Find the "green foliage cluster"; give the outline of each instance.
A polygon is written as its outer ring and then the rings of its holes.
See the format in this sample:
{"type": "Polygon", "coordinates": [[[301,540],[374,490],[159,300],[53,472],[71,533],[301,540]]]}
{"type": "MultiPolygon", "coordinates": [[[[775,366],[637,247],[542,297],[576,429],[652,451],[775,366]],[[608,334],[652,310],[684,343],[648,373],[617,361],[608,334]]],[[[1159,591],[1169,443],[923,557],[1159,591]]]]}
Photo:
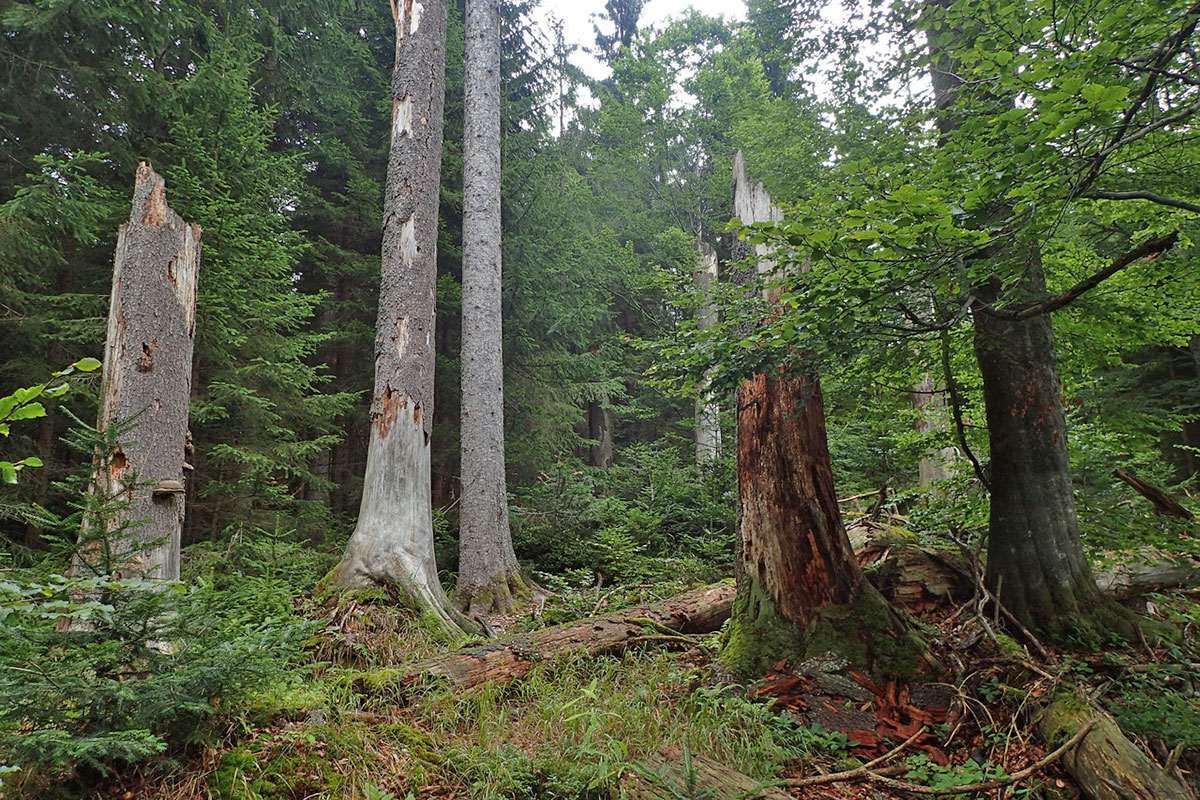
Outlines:
{"type": "Polygon", "coordinates": [[[726,575],[733,559],[734,526],[733,465],[728,458],[701,467],[685,461],[678,448],[663,444],[639,444],[623,449],[621,460],[608,469],[599,470],[566,463],[557,464],[536,483],[518,490],[513,509],[514,542],[523,556],[529,558],[543,572],[562,575],[577,585],[656,582],[663,580],[702,581],[726,575]]]}

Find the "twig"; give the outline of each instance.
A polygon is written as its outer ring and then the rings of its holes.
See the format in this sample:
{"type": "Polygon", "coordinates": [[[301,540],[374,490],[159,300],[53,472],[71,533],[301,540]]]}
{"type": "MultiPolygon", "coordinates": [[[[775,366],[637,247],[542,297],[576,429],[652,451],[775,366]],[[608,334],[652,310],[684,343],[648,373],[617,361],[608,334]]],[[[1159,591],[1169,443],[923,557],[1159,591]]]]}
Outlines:
{"type": "Polygon", "coordinates": [[[854,769],[829,774],[789,779],[783,784],[791,788],[819,785],[849,781],[867,777],[870,773],[871,768],[887,762],[900,754],[927,731],[923,725],[919,730],[898,746],[887,753],[872,760],[854,769]]]}
{"type": "Polygon", "coordinates": [[[971,793],[982,793],[1006,787],[1024,780],[1055,762],[1081,742],[1098,722],[1092,719],[1065,743],[1034,764],[1007,777],[985,782],[947,787],[931,787],[893,779],[874,773],[866,772],[865,777],[872,782],[909,793],[932,796],[947,796],[971,793]]]}

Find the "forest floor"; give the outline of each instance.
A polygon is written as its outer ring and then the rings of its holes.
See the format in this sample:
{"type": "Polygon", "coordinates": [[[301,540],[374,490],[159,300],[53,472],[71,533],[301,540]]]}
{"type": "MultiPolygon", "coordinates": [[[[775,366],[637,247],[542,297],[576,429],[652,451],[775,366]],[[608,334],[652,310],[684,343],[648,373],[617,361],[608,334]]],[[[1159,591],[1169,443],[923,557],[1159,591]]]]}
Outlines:
{"type": "MultiPolygon", "coordinates": [[[[843,771],[887,755],[874,769],[898,779],[940,789],[1010,776],[1038,762],[1049,750],[1033,721],[1044,701],[1067,686],[1113,713],[1127,734],[1179,775],[1199,775],[1200,707],[1197,702],[1195,657],[1187,644],[1170,648],[1109,648],[1087,655],[1039,650],[1038,643],[1016,640],[971,597],[942,597],[922,591],[904,598],[905,609],[930,642],[934,661],[946,675],[938,682],[879,685],[835,662],[785,666],[748,686],[723,673],[716,660],[720,634],[643,641],[621,654],[560,659],[538,664],[518,681],[463,690],[436,681],[412,682],[405,666],[458,646],[420,618],[376,597],[297,601],[319,626],[309,643],[312,663],[229,730],[223,740],[164,770],[160,765],[111,786],[106,796],[171,800],[275,800],[309,798],[657,798],[910,798],[914,795],[888,786],[851,780],[788,789],[787,780],[843,771]]],[[[670,595],[685,587],[660,585],[583,590],[550,595],[506,622],[525,632],[670,595]]],[[[1079,796],[1060,758],[1012,787],[974,796],[1064,798],[1079,796]]],[[[1143,609],[1193,634],[1200,622],[1199,595],[1182,591],[1149,596],[1143,609]]]]}

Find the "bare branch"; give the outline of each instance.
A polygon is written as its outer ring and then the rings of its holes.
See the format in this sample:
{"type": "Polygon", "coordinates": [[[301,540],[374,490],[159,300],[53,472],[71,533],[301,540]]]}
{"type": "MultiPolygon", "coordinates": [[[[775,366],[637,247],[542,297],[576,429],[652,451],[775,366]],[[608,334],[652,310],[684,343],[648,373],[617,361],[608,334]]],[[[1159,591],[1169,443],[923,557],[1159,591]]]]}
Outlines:
{"type": "Polygon", "coordinates": [[[1079,282],[1064,293],[1040,302],[1019,308],[1007,309],[998,309],[980,305],[981,311],[1002,319],[1020,321],[1056,311],[1074,301],[1080,296],[1127,267],[1143,259],[1156,258],[1171,249],[1177,242],[1179,232],[1174,232],[1166,236],[1148,240],[1138,247],[1114,260],[1110,265],[1079,282]]]}
{"type": "Polygon", "coordinates": [[[1110,200],[1120,201],[1129,200],[1143,200],[1161,205],[1180,209],[1200,214],[1200,205],[1183,200],[1164,196],[1152,192],[1141,190],[1134,191],[1092,191],[1082,196],[1087,199],[1110,200]]]}

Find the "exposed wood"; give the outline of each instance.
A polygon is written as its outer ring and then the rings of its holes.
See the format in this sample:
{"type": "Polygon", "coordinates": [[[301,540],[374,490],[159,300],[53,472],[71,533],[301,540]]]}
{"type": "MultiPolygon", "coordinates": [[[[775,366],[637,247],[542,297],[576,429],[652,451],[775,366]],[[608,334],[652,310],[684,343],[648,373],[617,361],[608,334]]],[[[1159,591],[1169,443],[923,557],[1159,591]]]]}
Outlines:
{"type": "Polygon", "coordinates": [[[735,800],[791,800],[792,795],[759,781],[708,758],[694,754],[685,754],[676,748],[666,748],[659,754],[641,758],[633,772],[626,774],[622,781],[622,796],[631,800],[677,800],[684,797],[708,797],[735,800]]]}
{"type": "Polygon", "coordinates": [[[1073,750],[1066,754],[1061,763],[1090,800],[1190,800],[1191,796],[1184,786],[1164,770],[1123,734],[1113,717],[1074,694],[1065,693],[1053,701],[1042,714],[1038,724],[1043,737],[1052,742],[1075,736],[1090,725],[1090,730],[1073,750]]]}
{"type": "Polygon", "coordinates": [[[179,577],[180,544],[184,512],[184,477],[200,251],[200,227],[186,222],[167,205],[164,180],[145,162],[137,168],[131,216],[119,229],[109,312],[97,429],[110,432],[117,425],[116,450],[98,455],[92,480],[93,492],[126,501],[102,522],[108,532],[119,532],[104,546],[98,541],[84,541],[77,566],[87,570],[174,580],[179,577]]]}
{"type": "Polygon", "coordinates": [[[1163,515],[1193,520],[1194,514],[1171,497],[1162,489],[1139,478],[1127,470],[1118,468],[1113,471],[1113,475],[1128,485],[1145,498],[1153,505],[1156,512],[1163,515]]]}
{"type": "Polygon", "coordinates": [[[465,648],[418,662],[408,670],[408,679],[415,680],[423,676],[441,676],[457,686],[465,688],[487,683],[505,683],[520,678],[539,664],[565,656],[580,654],[594,655],[619,653],[651,634],[667,629],[682,634],[701,634],[714,632],[728,619],[735,591],[732,585],[720,584],[690,591],[653,605],[623,610],[560,625],[536,632],[465,648]]]}

